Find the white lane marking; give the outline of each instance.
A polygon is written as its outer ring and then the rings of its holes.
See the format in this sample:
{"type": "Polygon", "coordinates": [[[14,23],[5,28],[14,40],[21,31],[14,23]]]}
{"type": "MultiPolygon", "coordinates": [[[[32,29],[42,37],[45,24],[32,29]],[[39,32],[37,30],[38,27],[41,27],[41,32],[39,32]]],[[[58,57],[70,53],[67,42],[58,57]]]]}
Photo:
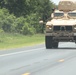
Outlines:
{"type": "Polygon", "coordinates": [[[42,50],[46,48],[39,48],[37,49],[32,49],[27,51],[23,51],[11,53],[5,54],[0,55],[0,57],[9,56],[18,54],[30,52],[37,51],[42,49],[42,50]]]}

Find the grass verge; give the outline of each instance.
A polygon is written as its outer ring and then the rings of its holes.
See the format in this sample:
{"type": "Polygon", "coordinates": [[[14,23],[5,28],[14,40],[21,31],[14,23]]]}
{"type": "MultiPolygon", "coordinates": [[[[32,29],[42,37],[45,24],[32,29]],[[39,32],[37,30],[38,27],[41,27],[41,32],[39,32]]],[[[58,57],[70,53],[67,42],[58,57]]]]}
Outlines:
{"type": "Polygon", "coordinates": [[[30,46],[42,43],[44,42],[44,34],[38,34],[31,36],[30,35],[26,36],[20,34],[16,34],[4,33],[0,33],[0,50],[4,50],[2,49],[6,50],[4,49],[16,48],[28,46],[30,46]]]}

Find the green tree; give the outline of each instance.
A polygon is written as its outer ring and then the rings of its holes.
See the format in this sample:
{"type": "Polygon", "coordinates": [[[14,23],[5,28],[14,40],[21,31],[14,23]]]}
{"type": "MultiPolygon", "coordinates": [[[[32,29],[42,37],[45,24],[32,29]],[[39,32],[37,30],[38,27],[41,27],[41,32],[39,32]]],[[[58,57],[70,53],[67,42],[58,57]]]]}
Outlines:
{"type": "Polygon", "coordinates": [[[32,13],[40,13],[39,16],[41,13],[41,17],[42,16],[46,16],[47,19],[47,16],[50,14],[48,14],[50,10],[51,13],[51,8],[55,5],[49,0],[0,0],[0,4],[1,8],[6,8],[11,12],[9,13],[13,13],[17,16],[23,16],[21,15],[25,16],[28,15],[32,13]],[[44,15],[43,14],[44,12],[44,15]],[[46,13],[47,13],[47,14],[46,15],[46,13]]]}
{"type": "Polygon", "coordinates": [[[16,32],[24,34],[28,31],[29,33],[33,33],[38,32],[36,33],[43,32],[44,27],[41,27],[39,24],[39,20],[41,19],[45,22],[47,21],[50,16],[52,12],[52,8],[56,7],[55,6],[55,4],[53,4],[53,2],[49,0],[0,0],[0,9],[1,7],[0,12],[0,24],[1,22],[0,28],[1,28],[5,31],[12,32],[16,32]],[[13,14],[15,15],[12,15],[13,14]]]}

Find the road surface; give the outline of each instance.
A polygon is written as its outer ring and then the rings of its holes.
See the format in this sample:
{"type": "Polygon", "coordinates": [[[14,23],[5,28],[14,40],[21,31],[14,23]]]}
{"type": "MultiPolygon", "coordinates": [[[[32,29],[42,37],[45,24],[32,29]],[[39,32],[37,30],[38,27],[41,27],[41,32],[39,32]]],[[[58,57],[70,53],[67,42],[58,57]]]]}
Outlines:
{"type": "Polygon", "coordinates": [[[57,49],[47,49],[49,50],[45,49],[44,43],[43,45],[39,45],[25,48],[21,48],[9,50],[0,51],[0,75],[76,75],[76,45],[75,43],[71,43],[70,42],[66,43],[61,43],[59,44],[59,48],[57,49]]]}

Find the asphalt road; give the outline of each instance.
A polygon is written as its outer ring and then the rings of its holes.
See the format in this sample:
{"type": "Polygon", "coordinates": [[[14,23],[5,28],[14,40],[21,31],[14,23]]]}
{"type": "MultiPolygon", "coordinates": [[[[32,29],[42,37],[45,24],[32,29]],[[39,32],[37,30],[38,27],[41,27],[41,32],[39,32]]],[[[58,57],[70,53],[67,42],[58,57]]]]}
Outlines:
{"type": "Polygon", "coordinates": [[[71,43],[70,42],[66,43],[61,43],[59,44],[59,48],[57,49],[47,49],[49,50],[45,49],[45,48],[44,44],[39,45],[25,48],[21,48],[9,50],[0,51],[0,75],[76,75],[76,45],[75,43],[71,43]]]}

